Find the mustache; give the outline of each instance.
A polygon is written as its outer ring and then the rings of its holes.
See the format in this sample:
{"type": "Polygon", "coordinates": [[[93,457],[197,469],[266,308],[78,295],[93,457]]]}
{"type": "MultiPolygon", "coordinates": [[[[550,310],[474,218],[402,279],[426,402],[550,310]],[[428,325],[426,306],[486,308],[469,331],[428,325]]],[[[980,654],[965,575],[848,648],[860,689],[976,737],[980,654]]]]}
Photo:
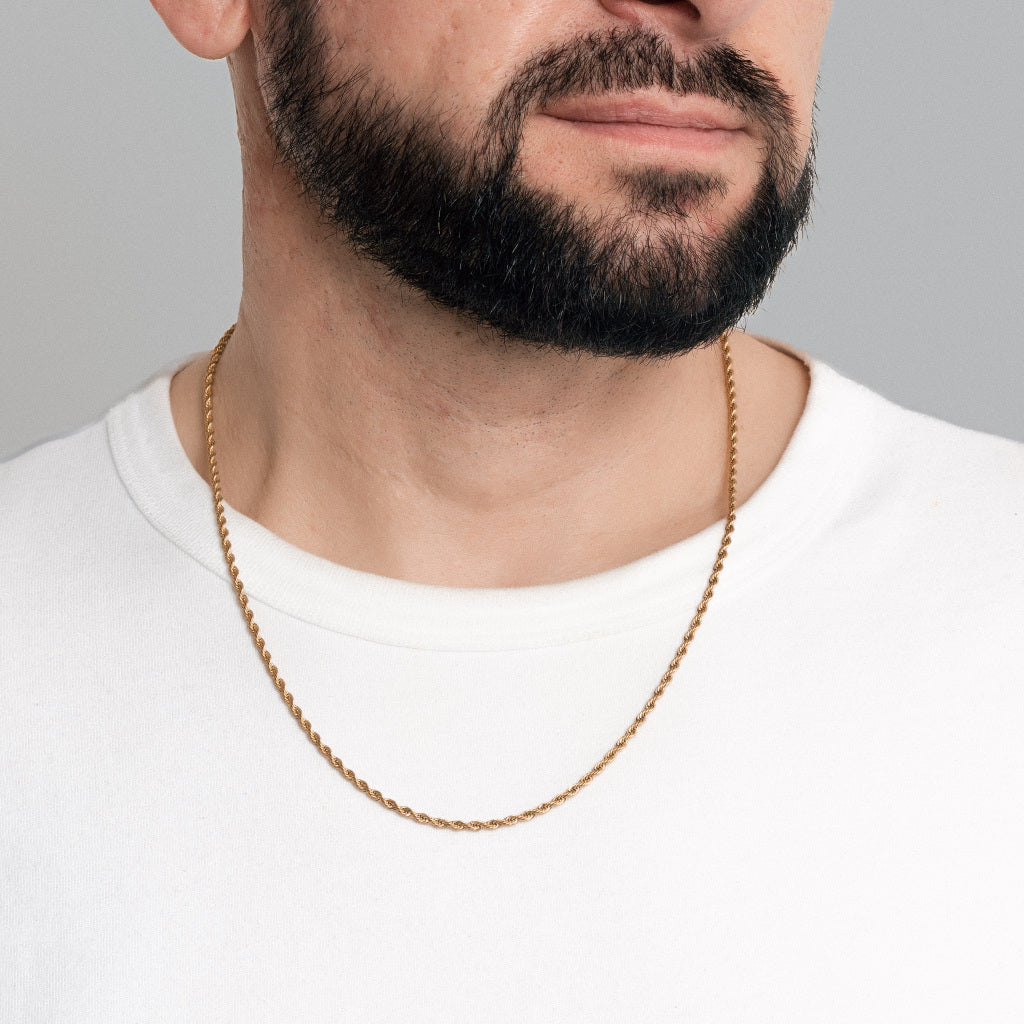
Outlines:
{"type": "Polygon", "coordinates": [[[680,59],[667,38],[641,25],[588,33],[534,54],[522,65],[491,104],[485,122],[488,132],[506,154],[515,150],[525,118],[532,110],[554,101],[579,95],[637,91],[656,88],[681,96],[701,94],[733,106],[762,128],[775,161],[792,145],[797,121],[790,98],[776,77],[728,44],[713,45],[680,59]]]}

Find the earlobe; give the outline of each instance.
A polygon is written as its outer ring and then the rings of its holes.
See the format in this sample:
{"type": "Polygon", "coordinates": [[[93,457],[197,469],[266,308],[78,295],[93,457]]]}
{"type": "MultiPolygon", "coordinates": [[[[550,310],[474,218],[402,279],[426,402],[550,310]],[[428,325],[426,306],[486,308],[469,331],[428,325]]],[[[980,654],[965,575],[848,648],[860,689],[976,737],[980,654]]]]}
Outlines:
{"type": "Polygon", "coordinates": [[[212,60],[224,58],[236,50],[248,34],[250,22],[250,0],[151,0],[154,8],[179,43],[195,55],[212,60]]]}

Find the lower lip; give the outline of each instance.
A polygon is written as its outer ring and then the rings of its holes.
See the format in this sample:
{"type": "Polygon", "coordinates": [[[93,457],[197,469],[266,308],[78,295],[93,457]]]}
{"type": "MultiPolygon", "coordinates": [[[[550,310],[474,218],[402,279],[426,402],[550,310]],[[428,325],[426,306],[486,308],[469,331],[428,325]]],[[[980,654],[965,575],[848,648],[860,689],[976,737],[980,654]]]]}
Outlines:
{"type": "Polygon", "coordinates": [[[741,134],[740,130],[666,126],[636,122],[611,122],[581,121],[558,118],[553,119],[593,137],[600,137],[627,142],[634,145],[649,145],[696,151],[716,152],[731,144],[741,134]]]}

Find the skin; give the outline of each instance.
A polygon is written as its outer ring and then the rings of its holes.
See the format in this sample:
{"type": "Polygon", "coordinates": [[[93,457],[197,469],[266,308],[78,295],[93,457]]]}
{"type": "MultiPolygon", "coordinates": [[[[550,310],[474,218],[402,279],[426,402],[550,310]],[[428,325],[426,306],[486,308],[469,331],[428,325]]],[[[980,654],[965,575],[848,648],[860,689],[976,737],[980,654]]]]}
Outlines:
{"type": "MultiPolygon", "coordinates": [[[[161,17],[183,45],[203,58],[228,58],[236,97],[244,177],[244,279],[238,326],[217,373],[216,423],[221,474],[228,503],[301,549],[357,569],[424,583],[458,586],[505,587],[560,582],[622,565],[690,536],[722,518],[726,496],[727,425],[724,373],[716,346],[649,363],[510,347],[458,315],[435,306],[326,231],[276,158],[256,70],[263,39],[262,0],[152,0],[161,17]]],[[[777,77],[790,98],[807,148],[817,70],[830,4],[824,0],[709,0],[649,3],[638,0],[337,0],[322,4],[324,22],[349,59],[368,64],[412,102],[441,103],[453,131],[472,132],[510,74],[534,51],[581,32],[638,22],[657,28],[682,56],[712,42],[727,42],[777,77]]],[[[614,170],[631,160],[718,170],[730,186],[698,215],[702,231],[719,231],[751,195],[761,168],[762,148],[756,132],[744,132],[712,154],[688,147],[644,146],[579,129],[537,112],[525,124],[522,154],[523,175],[594,212],[627,215],[627,202],[614,187],[614,170]]],[[[802,413],[809,381],[802,362],[737,331],[732,337],[741,426],[740,500],[748,498],[775,467],[802,413]]],[[[201,411],[205,359],[181,369],[171,384],[172,410],[183,447],[199,473],[208,476],[201,411]]],[[[654,215],[634,213],[637,231],[654,215]]]]}

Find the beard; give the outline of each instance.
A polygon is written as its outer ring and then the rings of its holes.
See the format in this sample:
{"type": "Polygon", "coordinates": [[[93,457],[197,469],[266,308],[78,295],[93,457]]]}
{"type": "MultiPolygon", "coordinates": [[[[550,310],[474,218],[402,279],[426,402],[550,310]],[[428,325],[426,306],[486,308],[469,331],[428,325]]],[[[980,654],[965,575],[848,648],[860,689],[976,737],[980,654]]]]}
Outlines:
{"type": "Polygon", "coordinates": [[[271,133],[280,156],[322,218],[358,252],[435,302],[510,341],[570,352],[641,359],[678,355],[714,341],[759,305],[808,218],[814,183],[813,141],[805,158],[800,152],[791,105],[775,78],[726,45],[678,61],[668,41],[645,27],[618,28],[575,38],[531,56],[510,78],[469,141],[446,130],[442,116],[400,98],[367,67],[335,68],[328,55],[336,52],[318,21],[315,0],[271,0],[260,82],[268,99],[271,133]],[[750,200],[718,237],[701,232],[692,216],[725,193],[729,184],[717,175],[648,167],[615,170],[616,188],[627,200],[620,215],[588,215],[577,203],[525,182],[518,158],[525,118],[545,103],[572,96],[651,89],[711,96],[740,109],[762,131],[764,167],[750,200]]]}

